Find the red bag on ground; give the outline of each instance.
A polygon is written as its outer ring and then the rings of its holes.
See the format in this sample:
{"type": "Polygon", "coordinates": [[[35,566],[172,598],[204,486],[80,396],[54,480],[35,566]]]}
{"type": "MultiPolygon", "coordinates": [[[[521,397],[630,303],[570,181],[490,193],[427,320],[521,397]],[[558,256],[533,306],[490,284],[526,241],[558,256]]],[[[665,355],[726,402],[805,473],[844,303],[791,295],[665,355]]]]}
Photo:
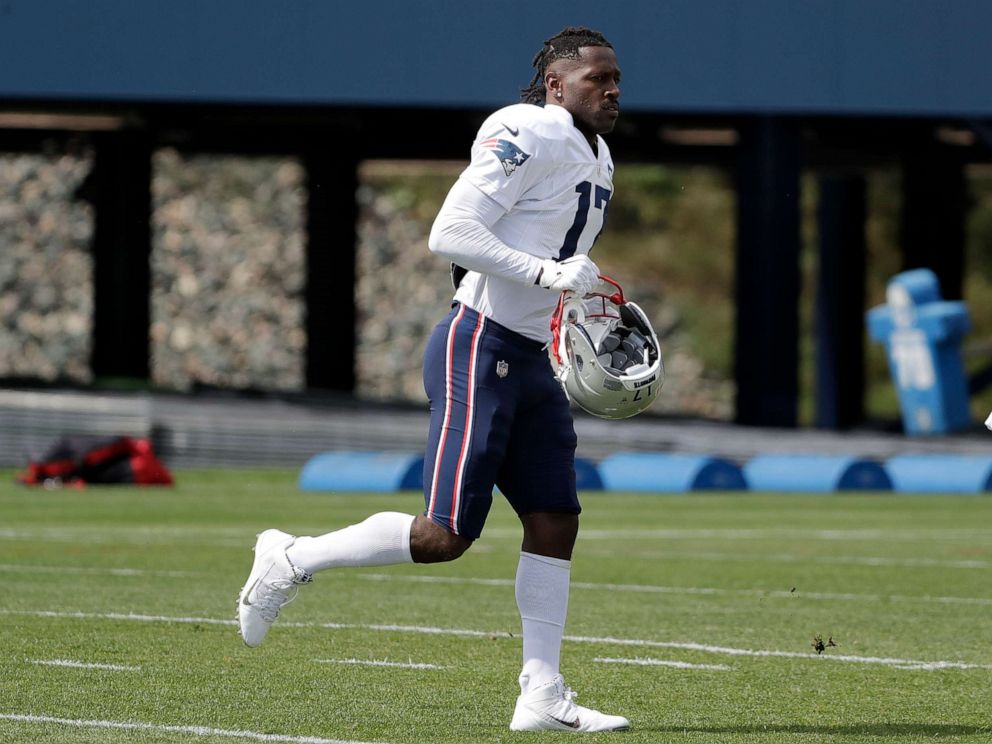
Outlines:
{"type": "Polygon", "coordinates": [[[17,480],[25,485],[64,486],[81,486],[88,483],[99,484],[172,485],[173,477],[164,464],[156,457],[151,442],[147,439],[122,436],[110,438],[76,437],[62,438],[55,442],[44,455],[29,463],[26,471],[18,474],[17,480]]]}

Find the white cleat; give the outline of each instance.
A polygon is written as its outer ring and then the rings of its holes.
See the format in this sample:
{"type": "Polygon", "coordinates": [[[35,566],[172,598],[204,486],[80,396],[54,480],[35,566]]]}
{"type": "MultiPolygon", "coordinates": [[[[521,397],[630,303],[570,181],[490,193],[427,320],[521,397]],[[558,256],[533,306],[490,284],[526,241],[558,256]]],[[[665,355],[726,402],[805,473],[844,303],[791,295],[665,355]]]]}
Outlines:
{"type": "Polygon", "coordinates": [[[557,675],[552,681],[518,697],[510,727],[513,731],[542,731],[551,730],[581,732],[624,731],[630,728],[630,722],[624,717],[603,714],[598,711],[577,705],[574,700],[577,695],[566,686],[561,675],[557,675]]]}
{"type": "Polygon", "coordinates": [[[249,577],[241,591],[238,601],[239,629],[245,644],[251,647],[258,646],[264,639],[271,625],[277,618],[282,607],[295,598],[298,585],[308,583],[312,580],[312,575],[291,564],[285,552],[295,541],[295,536],[273,529],[269,529],[259,534],[254,548],[255,556],[249,577]]]}

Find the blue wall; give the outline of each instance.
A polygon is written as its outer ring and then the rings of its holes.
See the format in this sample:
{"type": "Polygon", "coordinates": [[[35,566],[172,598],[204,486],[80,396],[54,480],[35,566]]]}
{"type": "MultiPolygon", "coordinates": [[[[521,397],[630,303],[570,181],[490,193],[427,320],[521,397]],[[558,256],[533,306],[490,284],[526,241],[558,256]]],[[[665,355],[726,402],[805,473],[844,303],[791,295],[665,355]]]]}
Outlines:
{"type": "Polygon", "coordinates": [[[489,107],[513,100],[531,75],[530,60],[544,39],[566,24],[586,24],[601,29],[616,45],[624,74],[623,99],[630,109],[738,113],[760,111],[860,114],[937,114],[992,115],[992,75],[988,74],[992,2],[981,0],[643,0],[544,2],[537,0],[496,0],[478,5],[452,0],[338,2],[323,0],[1,0],[0,5],[0,99],[348,104],[489,107]]]}

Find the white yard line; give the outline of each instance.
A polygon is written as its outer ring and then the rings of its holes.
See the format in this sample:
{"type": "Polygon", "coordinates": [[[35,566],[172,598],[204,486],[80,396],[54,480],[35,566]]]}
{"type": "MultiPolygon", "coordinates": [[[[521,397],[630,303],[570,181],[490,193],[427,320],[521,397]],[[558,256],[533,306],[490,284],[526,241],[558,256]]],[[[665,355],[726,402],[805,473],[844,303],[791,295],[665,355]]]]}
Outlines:
{"type": "Polygon", "coordinates": [[[118,528],[94,527],[0,528],[0,540],[19,541],[28,541],[40,543],[85,543],[89,545],[123,544],[128,545],[178,545],[201,544],[208,541],[214,547],[242,547],[249,551],[254,542],[253,534],[241,528],[216,527],[218,528],[160,526],[162,527],[122,527],[118,528]]]}
{"type": "Polygon", "coordinates": [[[432,663],[412,662],[397,662],[386,660],[367,660],[351,658],[352,659],[314,659],[314,663],[327,664],[356,665],[363,666],[415,669],[422,670],[440,670],[445,668],[432,663]]]}
{"type": "Polygon", "coordinates": [[[677,649],[741,657],[770,658],[815,659],[822,661],[847,662],[881,665],[910,670],[935,669],[992,669],[992,665],[986,665],[944,661],[927,661],[882,657],[873,657],[837,654],[827,654],[819,655],[815,653],[749,649],[719,646],[689,642],[677,642],[579,636],[566,636],[567,640],[582,643],[598,643],[623,646],[677,649]]]}
{"type": "MultiPolygon", "coordinates": [[[[832,654],[818,654],[771,650],[760,650],[720,646],[690,642],[679,642],[605,637],[565,635],[564,640],[576,643],[651,648],[669,648],[741,657],[774,657],[882,665],[900,669],[915,670],[931,669],[992,670],[992,664],[983,664],[938,660],[923,660],[832,654]]],[[[392,624],[315,623],[290,622],[279,622],[279,628],[312,628],[409,633],[451,637],[514,638],[509,632],[392,624]]],[[[148,615],[138,614],[14,610],[0,609],[0,615],[77,619],[115,620],[137,622],[203,624],[235,626],[238,621],[214,618],[148,615]]]]}
{"type": "MultiPolygon", "coordinates": [[[[686,551],[639,550],[627,552],[628,555],[642,558],[700,560],[719,562],[772,562],[776,563],[850,565],[877,567],[992,569],[992,561],[965,559],[892,558],[865,556],[827,556],[787,554],[735,553],[686,551]]],[[[616,551],[603,549],[586,549],[582,551],[583,556],[616,556],[616,551]]]]}
{"type": "MultiPolygon", "coordinates": [[[[892,595],[754,589],[732,589],[701,587],[678,587],[650,585],[600,583],[571,581],[571,589],[618,592],[711,596],[737,596],[767,598],[800,598],[820,600],[890,602],[960,605],[992,606],[992,598],[892,595]]],[[[497,579],[424,575],[405,575],[362,573],[361,578],[376,581],[513,587],[514,579],[497,579]]]]}
{"type": "Polygon", "coordinates": [[[207,536],[215,537],[222,535],[230,537],[249,538],[253,537],[253,532],[242,527],[217,526],[172,525],[135,526],[63,525],[59,526],[9,528],[0,528],[0,538],[19,539],[29,539],[49,537],[58,538],[77,538],[81,535],[101,535],[114,538],[128,536],[143,540],[151,538],[181,537],[199,540],[207,536]]]}
{"type": "MultiPolygon", "coordinates": [[[[0,609],[0,615],[8,615],[53,618],[80,619],[86,620],[93,619],[139,622],[172,622],[186,624],[225,625],[225,626],[236,625],[238,620],[201,617],[170,616],[148,615],[136,613],[98,613],[75,611],[26,611],[0,609]]],[[[300,627],[317,627],[316,623],[300,627]]]]}
{"type": "Polygon", "coordinates": [[[149,570],[130,568],[108,568],[65,566],[26,565],[21,564],[0,564],[0,572],[11,573],[17,573],[21,572],[26,574],[37,573],[106,575],[114,576],[141,577],[151,576],[156,577],[179,578],[204,575],[198,572],[149,570]]]}
{"type": "Polygon", "coordinates": [[[0,713],[0,720],[39,724],[53,724],[76,728],[93,728],[163,732],[197,736],[225,737],[266,742],[290,742],[298,744],[368,744],[370,743],[318,737],[271,734],[240,730],[220,729],[205,726],[183,725],[170,725],[138,722],[103,720],[71,719],[42,715],[7,713],[0,713]]]}
{"type": "MultiPolygon", "coordinates": [[[[714,596],[739,596],[785,598],[796,597],[819,600],[927,603],[938,604],[992,606],[992,598],[894,595],[749,589],[732,589],[582,582],[572,582],[570,586],[574,589],[645,593],[714,596]]],[[[877,566],[923,566],[969,568],[992,568],[992,563],[981,561],[929,561],[924,559],[904,560],[876,558],[850,559],[837,558],[821,560],[789,555],[771,556],[750,556],[727,554],[698,554],[688,553],[683,557],[707,560],[771,560],[793,563],[804,560],[827,563],[849,563],[877,566]]],[[[135,577],[185,578],[202,575],[198,572],[150,570],[130,568],[106,568],[17,564],[0,564],[0,572],[99,575],[135,577]]],[[[366,573],[359,576],[370,580],[396,582],[454,584],[489,586],[513,586],[514,579],[491,579],[472,577],[410,576],[366,573]]]]}
{"type": "MultiPolygon", "coordinates": [[[[915,528],[811,529],[783,527],[779,528],[715,528],[693,529],[606,529],[584,528],[579,531],[579,540],[616,540],[649,539],[692,540],[700,539],[739,540],[768,539],[800,541],[816,540],[829,541],[913,542],[936,541],[943,543],[959,540],[980,540],[992,543],[992,529],[974,528],[915,528]]],[[[513,528],[492,528],[485,531],[483,538],[520,539],[520,530],[513,528]]]]}
{"type": "Polygon", "coordinates": [[[724,665],[696,664],[678,661],[649,658],[626,658],[594,657],[593,662],[609,664],[618,664],[648,666],[661,666],[679,669],[700,670],[729,671],[731,667],[724,665]]]}
{"type": "MultiPolygon", "coordinates": [[[[591,541],[608,540],[696,540],[700,539],[733,540],[849,541],[880,542],[946,543],[962,541],[981,541],[992,545],[992,528],[917,528],[811,529],[784,527],[778,528],[640,529],[582,529],[578,539],[591,541]]],[[[0,528],[0,540],[24,540],[60,542],[85,540],[92,543],[120,542],[130,544],[185,544],[210,540],[213,545],[252,547],[254,536],[242,527],[213,526],[207,527],[165,525],[161,526],[118,527],[70,526],[19,528],[0,528]]],[[[520,528],[493,527],[485,531],[483,538],[520,540],[520,528]]]]}
{"type": "Polygon", "coordinates": [[[141,667],[137,666],[114,664],[81,662],[72,660],[62,659],[41,660],[39,659],[26,659],[28,663],[48,666],[98,670],[121,671],[141,671],[141,667]]]}
{"type": "MultiPolygon", "coordinates": [[[[870,566],[879,567],[986,569],[992,568],[992,561],[975,560],[903,559],[876,557],[816,556],[788,554],[753,554],[685,551],[635,551],[632,555],[665,559],[676,559],[741,562],[772,562],[870,566]]],[[[170,570],[152,570],[122,567],[110,568],[17,564],[0,564],[0,572],[9,573],[27,572],[32,573],[99,575],[138,577],[185,578],[205,575],[201,572],[170,570]]],[[[640,590],[668,593],[705,594],[721,593],[722,590],[659,587],[640,590]]],[[[854,594],[804,593],[807,598],[820,599],[853,599],[867,596],[854,594]]],[[[975,604],[976,600],[969,598],[916,598],[926,602],[975,604]]],[[[368,574],[370,578],[382,580],[434,581],[431,577],[398,578],[381,574],[368,574]]],[[[472,579],[472,584],[502,586],[511,580],[500,579],[472,579]]],[[[572,583],[573,588],[611,588],[625,585],[597,585],[572,583]]],[[[613,555],[609,551],[587,550],[586,555],[613,555]]],[[[892,600],[890,596],[866,595],[873,600],[892,600]]],[[[977,604],[992,604],[992,600],[978,599],[977,604]]],[[[761,592],[761,590],[736,590],[740,592],[761,592]]],[[[898,597],[896,601],[906,601],[905,597],[898,597]]],[[[767,593],[762,596],[777,596],[767,593]]]]}

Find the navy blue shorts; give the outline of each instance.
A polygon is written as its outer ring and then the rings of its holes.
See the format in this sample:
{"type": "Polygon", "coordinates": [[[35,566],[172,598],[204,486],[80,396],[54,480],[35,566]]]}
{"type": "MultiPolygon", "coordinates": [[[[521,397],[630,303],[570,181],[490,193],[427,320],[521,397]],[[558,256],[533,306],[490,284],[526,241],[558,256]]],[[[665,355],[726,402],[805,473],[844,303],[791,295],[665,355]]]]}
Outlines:
{"type": "Polygon", "coordinates": [[[575,480],[574,460],[577,441],[567,397],[555,379],[544,346],[502,326],[457,302],[450,313],[434,330],[424,353],[424,382],[431,406],[431,419],[424,464],[425,513],[431,520],[456,534],[475,539],[480,536],[492,502],[493,487],[497,486],[517,513],[550,512],[580,513],[575,480]]]}

